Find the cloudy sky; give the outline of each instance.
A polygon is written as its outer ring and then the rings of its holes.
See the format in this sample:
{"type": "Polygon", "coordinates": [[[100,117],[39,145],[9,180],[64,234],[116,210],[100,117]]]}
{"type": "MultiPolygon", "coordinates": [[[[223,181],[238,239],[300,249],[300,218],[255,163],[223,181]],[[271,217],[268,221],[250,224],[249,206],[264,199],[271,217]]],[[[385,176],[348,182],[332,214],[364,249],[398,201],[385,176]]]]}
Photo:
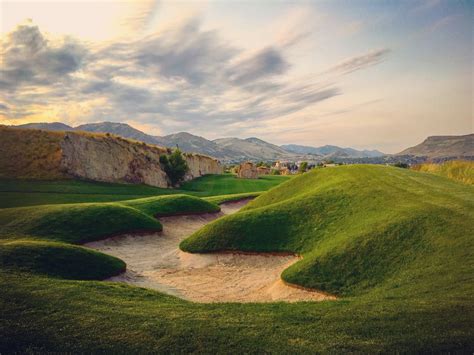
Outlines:
{"type": "Polygon", "coordinates": [[[184,131],[210,138],[233,136],[244,138],[254,136],[279,144],[294,143],[316,146],[330,144],[360,148],[376,148],[391,154],[419,142],[429,135],[464,134],[473,132],[473,0],[413,0],[259,1],[88,1],[0,1],[0,124],[59,121],[72,125],[103,121],[125,122],[150,134],[161,135],[184,131]]]}

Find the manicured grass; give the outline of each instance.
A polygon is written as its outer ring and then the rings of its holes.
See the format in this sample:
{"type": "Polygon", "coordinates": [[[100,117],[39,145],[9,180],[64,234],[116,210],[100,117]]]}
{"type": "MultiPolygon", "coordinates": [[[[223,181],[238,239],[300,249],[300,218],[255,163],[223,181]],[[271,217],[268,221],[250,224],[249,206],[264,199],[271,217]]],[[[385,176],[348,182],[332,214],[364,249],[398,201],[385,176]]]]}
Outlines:
{"type": "MultiPolygon", "coordinates": [[[[0,209],[1,252],[0,292],[0,352],[96,352],[119,353],[155,352],[255,353],[380,352],[424,352],[459,351],[470,353],[474,350],[472,323],[474,314],[473,293],[473,188],[435,175],[388,167],[355,166],[320,169],[295,178],[259,196],[241,212],[217,220],[196,233],[182,245],[191,251],[229,249],[279,251],[294,251],[304,255],[304,259],[286,270],[283,276],[288,281],[331,291],[341,296],[339,300],[316,303],[228,304],[195,304],[153,291],[116,283],[69,280],[81,278],[79,266],[61,275],[53,262],[52,270],[44,270],[41,263],[28,264],[32,246],[27,245],[26,251],[13,252],[8,249],[28,237],[39,243],[51,243],[56,248],[85,239],[66,225],[80,220],[91,225],[80,232],[98,239],[108,225],[80,208],[97,208],[104,218],[122,213],[114,222],[127,229],[131,223],[144,224],[163,207],[183,208],[183,196],[172,202],[159,197],[122,202],[0,209]],[[93,232],[95,222],[102,233],[93,232]]],[[[185,202],[203,208],[203,200],[185,202]]],[[[101,263],[92,258],[92,271],[101,263]]],[[[211,198],[212,202],[221,202],[221,197],[211,198]]],[[[56,258],[51,251],[46,258],[56,258]]],[[[208,201],[210,210],[217,208],[208,201]]]]}
{"type": "Polygon", "coordinates": [[[220,204],[226,202],[237,201],[245,199],[252,199],[264,193],[264,191],[260,191],[262,192],[257,192],[241,193],[237,194],[221,195],[217,196],[205,197],[203,199],[209,202],[215,203],[216,204],[220,204]]]}
{"type": "Polygon", "coordinates": [[[210,175],[193,181],[184,185],[182,189],[166,189],[142,185],[120,184],[113,184],[72,180],[41,181],[29,180],[0,180],[0,208],[5,208],[51,204],[81,203],[96,202],[109,202],[136,199],[145,197],[175,194],[186,194],[201,197],[240,193],[264,191],[286,181],[289,177],[278,176],[264,177],[258,180],[244,180],[228,175],[210,175]]]}
{"type": "Polygon", "coordinates": [[[157,215],[163,215],[179,213],[210,212],[217,212],[220,208],[215,204],[193,196],[183,195],[172,195],[170,196],[159,196],[128,201],[107,203],[93,203],[54,205],[44,205],[40,206],[0,209],[0,241],[5,240],[26,238],[73,243],[77,244],[97,240],[110,235],[141,230],[153,230],[158,231],[162,229],[161,223],[153,217],[157,215]]]}
{"type": "Polygon", "coordinates": [[[265,191],[292,178],[288,176],[260,176],[259,179],[244,179],[238,178],[234,175],[230,174],[224,174],[222,175],[208,175],[195,179],[184,184],[180,189],[191,192],[202,193],[207,196],[211,196],[249,192],[265,191]]]}
{"type": "Polygon", "coordinates": [[[419,282],[435,277],[440,282],[462,276],[467,259],[440,275],[436,275],[452,262],[453,255],[465,256],[465,251],[474,246],[472,238],[474,234],[474,188],[439,177],[396,168],[377,166],[350,166],[331,169],[320,169],[294,179],[255,199],[240,212],[209,224],[181,243],[182,250],[193,252],[203,252],[223,250],[267,251],[291,251],[304,255],[304,259],[284,272],[283,277],[286,281],[343,295],[357,295],[403,274],[403,279],[396,282],[400,285],[408,285],[415,280],[419,282]]]}
{"type": "Polygon", "coordinates": [[[474,185],[474,161],[464,161],[458,160],[456,161],[450,161],[439,164],[429,163],[422,164],[414,166],[413,169],[419,171],[432,173],[440,175],[467,184],[474,185]]]}
{"type": "Polygon", "coordinates": [[[126,266],[124,262],[117,258],[97,252],[87,248],[55,242],[35,241],[22,240],[3,243],[0,247],[0,268],[4,271],[9,271],[16,272],[20,271],[68,279],[89,280],[101,280],[124,271],[126,266]]]}
{"type": "Polygon", "coordinates": [[[350,298],[338,301],[317,303],[229,304],[195,304],[156,292],[123,284],[103,282],[59,280],[31,275],[0,272],[1,291],[0,296],[0,316],[1,352],[35,352],[170,353],[292,353],[327,353],[356,352],[369,353],[462,351],[470,354],[473,349],[472,334],[468,331],[472,323],[472,307],[466,305],[468,298],[461,299],[446,298],[437,304],[406,296],[395,289],[390,296],[359,299],[350,298]]]}

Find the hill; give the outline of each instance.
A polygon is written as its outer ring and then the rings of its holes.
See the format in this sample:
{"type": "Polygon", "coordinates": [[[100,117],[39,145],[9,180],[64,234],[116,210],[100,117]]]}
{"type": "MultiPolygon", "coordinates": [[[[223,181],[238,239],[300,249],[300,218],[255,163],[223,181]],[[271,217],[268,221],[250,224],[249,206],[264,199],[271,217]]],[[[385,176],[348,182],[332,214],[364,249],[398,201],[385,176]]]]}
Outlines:
{"type": "Polygon", "coordinates": [[[112,122],[102,122],[100,123],[95,123],[80,125],[74,128],[75,130],[99,133],[108,133],[117,135],[126,138],[144,142],[146,143],[160,145],[165,146],[162,141],[157,137],[152,136],[132,127],[128,124],[112,122]]]}
{"type": "Polygon", "coordinates": [[[406,149],[396,155],[402,155],[425,156],[429,158],[453,158],[474,157],[474,134],[468,134],[470,135],[454,136],[430,136],[421,143],[413,147],[406,149]]]}
{"type": "Polygon", "coordinates": [[[303,259],[283,272],[282,277],[287,283],[313,288],[341,296],[361,299],[392,298],[410,313],[404,302],[409,299],[429,306],[431,315],[436,314],[452,324],[461,324],[461,314],[446,304],[446,300],[459,300],[471,318],[474,314],[473,302],[465,298],[474,291],[474,284],[465,281],[471,278],[474,271],[474,255],[469,251],[474,249],[474,189],[439,176],[386,166],[346,166],[314,170],[280,185],[257,198],[239,212],[210,223],[181,243],[182,250],[189,252],[239,251],[250,252],[290,252],[302,255],[303,259]]]}
{"type": "MultiPolygon", "coordinates": [[[[22,129],[0,126],[0,178],[45,179],[75,178],[106,182],[116,182],[142,184],[166,188],[172,185],[160,162],[160,156],[170,153],[166,148],[161,147],[123,138],[115,135],[77,131],[55,131],[31,129],[22,129]]],[[[222,174],[222,169],[218,161],[210,157],[197,154],[185,153],[184,158],[189,166],[184,179],[189,180],[207,174],[222,174]]]]}
{"type": "Polygon", "coordinates": [[[351,148],[342,148],[337,146],[329,145],[318,147],[305,146],[303,145],[289,144],[287,145],[283,145],[280,147],[289,152],[297,154],[310,154],[317,155],[328,158],[333,157],[365,158],[366,157],[380,157],[386,155],[378,150],[358,150],[351,148]]]}
{"type": "Polygon", "coordinates": [[[91,281],[115,274],[123,269],[123,262],[83,247],[69,244],[135,230],[160,230],[160,225],[152,215],[186,212],[209,212],[218,210],[217,205],[186,196],[156,197],[122,202],[40,206],[0,210],[0,281],[2,285],[0,321],[0,353],[48,352],[163,353],[233,353],[237,347],[241,353],[335,353],[436,352],[471,353],[474,348],[472,322],[474,313],[472,276],[473,270],[473,188],[436,175],[388,167],[352,166],[319,169],[291,179],[257,198],[244,210],[232,216],[222,218],[205,227],[187,242],[187,248],[213,250],[226,249],[287,251],[300,253],[305,258],[285,271],[283,278],[288,282],[330,290],[339,295],[339,300],[320,302],[248,304],[228,303],[198,304],[150,290],[112,282],[91,281]]]}
{"type": "Polygon", "coordinates": [[[54,131],[70,131],[75,130],[75,128],[60,122],[52,122],[50,123],[44,122],[40,123],[30,123],[14,126],[15,128],[30,129],[38,129],[54,131]]]}
{"type": "Polygon", "coordinates": [[[217,139],[213,141],[220,147],[229,151],[234,152],[232,159],[237,161],[248,160],[269,160],[292,159],[297,159],[294,154],[290,153],[275,145],[253,137],[253,138],[242,139],[236,138],[225,138],[217,139]]]}
{"type": "Polygon", "coordinates": [[[223,149],[214,142],[199,136],[193,135],[187,132],[181,132],[169,135],[161,137],[161,139],[165,144],[166,146],[173,147],[177,146],[184,151],[192,151],[197,152],[221,159],[227,159],[231,157],[235,152],[223,149]]]}

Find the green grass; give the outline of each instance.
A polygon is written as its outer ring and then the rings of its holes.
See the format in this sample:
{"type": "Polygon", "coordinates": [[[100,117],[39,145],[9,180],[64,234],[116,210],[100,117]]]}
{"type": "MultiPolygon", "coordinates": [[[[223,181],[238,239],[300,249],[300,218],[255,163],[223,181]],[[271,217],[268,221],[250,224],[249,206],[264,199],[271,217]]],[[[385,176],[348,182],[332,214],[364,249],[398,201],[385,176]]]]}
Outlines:
{"type": "Polygon", "coordinates": [[[124,262],[117,258],[85,248],[79,246],[69,245],[64,243],[22,240],[4,243],[0,247],[0,268],[4,271],[18,272],[19,271],[68,279],[89,280],[101,280],[111,276],[116,275],[124,271],[126,266],[124,262]]]}
{"type": "Polygon", "coordinates": [[[440,276],[436,275],[451,263],[453,254],[466,257],[465,251],[474,246],[472,239],[474,232],[474,189],[439,177],[395,168],[372,166],[351,166],[332,169],[320,169],[292,180],[255,199],[240,212],[209,224],[181,243],[182,250],[193,252],[203,252],[223,250],[264,251],[288,251],[302,254],[305,258],[284,272],[283,277],[286,281],[320,289],[341,295],[356,295],[382,285],[391,286],[390,281],[403,275],[403,285],[435,277],[441,283],[444,277],[446,282],[466,271],[466,259],[440,276]],[[429,264],[431,268],[422,267],[429,264]]]}
{"type": "Polygon", "coordinates": [[[257,192],[267,190],[287,180],[289,177],[270,176],[255,180],[238,179],[232,175],[209,175],[185,184],[181,189],[165,189],[143,185],[121,184],[116,184],[70,180],[45,181],[25,180],[0,180],[0,208],[6,208],[52,204],[103,202],[109,202],[127,200],[155,196],[175,194],[185,194],[202,197],[230,194],[257,192]]]}
{"type": "MultiPolygon", "coordinates": [[[[1,251],[0,292],[0,352],[96,352],[119,353],[155,352],[255,353],[380,352],[426,352],[459,351],[471,354],[474,349],[473,318],[473,188],[435,175],[388,167],[355,166],[322,169],[299,176],[259,196],[241,212],[220,219],[205,227],[182,245],[190,251],[228,249],[278,251],[291,251],[303,254],[305,259],[286,270],[283,276],[288,281],[331,291],[341,296],[339,300],[315,303],[227,304],[195,304],[153,291],[116,283],[76,280],[84,270],[77,267],[61,274],[56,262],[46,271],[41,263],[28,264],[31,256],[38,254],[40,259],[56,258],[56,253],[33,252],[34,243],[22,245],[18,235],[59,248],[67,242],[85,240],[78,233],[71,237],[68,224],[81,216],[82,222],[91,225],[82,232],[97,238],[104,234],[94,232],[95,215],[76,211],[78,207],[112,206],[117,209],[99,212],[114,216],[121,209],[135,212],[113,220],[123,228],[132,223],[145,223],[163,207],[182,208],[179,195],[177,201],[139,200],[125,202],[15,208],[0,210],[1,251]]],[[[92,279],[100,263],[91,256],[92,279]]],[[[192,200],[200,209],[203,202],[192,200]]],[[[79,254],[71,250],[73,260],[79,254]]],[[[217,196],[210,201],[221,202],[217,196]]]]}
{"type": "Polygon", "coordinates": [[[168,215],[177,213],[214,212],[219,211],[219,207],[215,204],[193,196],[183,195],[171,195],[146,198],[120,202],[53,205],[0,209],[0,240],[24,239],[25,238],[64,242],[77,244],[97,240],[113,234],[145,230],[161,231],[162,227],[158,220],[153,217],[159,215],[168,215]]]}
{"type": "Polygon", "coordinates": [[[265,191],[292,178],[288,176],[262,176],[258,179],[242,179],[230,174],[225,174],[221,175],[208,175],[186,182],[180,189],[191,192],[204,194],[206,196],[211,196],[252,192],[265,191]]]}

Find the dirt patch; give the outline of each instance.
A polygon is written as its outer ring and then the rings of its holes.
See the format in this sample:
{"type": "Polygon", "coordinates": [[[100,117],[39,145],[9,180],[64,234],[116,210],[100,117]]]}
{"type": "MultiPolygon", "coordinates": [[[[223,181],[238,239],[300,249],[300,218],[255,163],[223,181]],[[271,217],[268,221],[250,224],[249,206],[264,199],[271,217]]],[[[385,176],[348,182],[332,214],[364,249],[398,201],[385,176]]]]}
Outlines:
{"type": "Polygon", "coordinates": [[[228,302],[315,301],[334,299],[334,297],[315,291],[293,287],[283,282],[280,277],[282,271],[300,259],[294,255],[226,253],[192,254],[183,252],[177,247],[181,241],[206,224],[219,217],[236,212],[248,202],[247,200],[221,204],[221,212],[196,215],[165,217],[160,218],[164,231],[141,236],[124,235],[85,245],[120,258],[127,263],[127,271],[121,275],[110,278],[109,281],[119,281],[157,290],[196,302],[228,302]]]}

